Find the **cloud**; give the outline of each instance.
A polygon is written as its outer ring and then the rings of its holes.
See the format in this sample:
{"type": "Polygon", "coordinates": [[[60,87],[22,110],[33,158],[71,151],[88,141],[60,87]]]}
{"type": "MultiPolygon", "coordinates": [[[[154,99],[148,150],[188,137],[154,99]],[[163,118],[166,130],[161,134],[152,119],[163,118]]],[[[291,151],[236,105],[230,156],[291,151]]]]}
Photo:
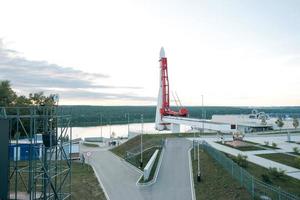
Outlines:
{"type": "Polygon", "coordinates": [[[2,40],[0,37],[0,80],[10,80],[14,88],[22,93],[27,92],[36,92],[41,90],[47,93],[60,93],[61,90],[61,97],[68,99],[74,98],[79,99],[97,98],[104,99],[125,99],[147,101],[154,99],[151,97],[141,97],[137,95],[128,93],[116,93],[101,92],[101,90],[108,89],[114,90],[115,89],[121,89],[130,90],[141,89],[141,87],[104,85],[96,84],[95,80],[111,78],[110,76],[99,73],[89,73],[79,70],[73,68],[60,66],[56,64],[52,64],[45,61],[36,61],[27,59],[18,55],[17,51],[11,49],[5,48],[2,40]]]}
{"type": "MultiPolygon", "coordinates": [[[[87,100],[94,99],[101,99],[112,100],[116,99],[121,100],[130,100],[141,101],[152,102],[156,100],[157,99],[153,97],[143,96],[138,96],[134,94],[130,93],[114,93],[98,92],[88,91],[80,89],[75,89],[77,90],[69,90],[62,93],[61,96],[62,98],[73,99],[87,100]]],[[[55,91],[49,90],[48,90],[45,92],[52,93],[55,91]]]]}

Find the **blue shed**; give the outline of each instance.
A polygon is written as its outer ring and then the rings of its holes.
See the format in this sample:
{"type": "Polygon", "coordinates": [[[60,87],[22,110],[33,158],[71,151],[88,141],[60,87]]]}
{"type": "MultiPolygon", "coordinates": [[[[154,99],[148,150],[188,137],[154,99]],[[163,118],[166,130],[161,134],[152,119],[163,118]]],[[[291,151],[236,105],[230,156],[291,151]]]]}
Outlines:
{"type": "Polygon", "coordinates": [[[25,160],[29,160],[30,156],[30,151],[32,152],[32,156],[31,159],[33,160],[37,160],[41,156],[42,150],[42,144],[32,144],[23,143],[19,144],[10,144],[9,147],[9,159],[12,160],[20,160],[24,161],[25,160]]]}

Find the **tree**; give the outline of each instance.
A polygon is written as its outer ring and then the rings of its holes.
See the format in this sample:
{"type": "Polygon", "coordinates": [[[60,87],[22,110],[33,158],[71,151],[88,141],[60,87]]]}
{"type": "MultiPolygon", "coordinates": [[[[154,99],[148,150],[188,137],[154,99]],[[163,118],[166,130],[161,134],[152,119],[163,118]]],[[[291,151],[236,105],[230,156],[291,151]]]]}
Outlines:
{"type": "Polygon", "coordinates": [[[22,95],[22,96],[17,97],[15,102],[15,106],[27,106],[31,105],[31,101],[25,96],[22,95]]]}
{"type": "Polygon", "coordinates": [[[9,81],[0,81],[0,105],[1,107],[5,107],[14,105],[15,101],[16,101],[17,97],[16,93],[12,90],[11,86],[9,81]]]}
{"type": "Polygon", "coordinates": [[[40,92],[36,93],[30,93],[29,95],[29,99],[32,105],[40,105],[51,106],[55,104],[54,99],[54,94],[48,95],[50,96],[45,96],[43,92],[40,92]]]}
{"type": "Polygon", "coordinates": [[[6,81],[0,81],[0,107],[16,106],[20,106],[38,105],[53,106],[55,103],[54,98],[55,94],[50,94],[49,96],[45,96],[43,92],[33,93],[29,93],[29,98],[23,95],[19,96],[13,90],[9,81],[5,80],[6,81]]]}
{"type": "Polygon", "coordinates": [[[296,117],[294,118],[293,119],[293,127],[296,129],[299,125],[299,121],[296,117]]]}
{"type": "Polygon", "coordinates": [[[281,117],[279,117],[276,122],[275,122],[280,129],[281,131],[281,129],[284,125],[284,123],[281,117]]]}

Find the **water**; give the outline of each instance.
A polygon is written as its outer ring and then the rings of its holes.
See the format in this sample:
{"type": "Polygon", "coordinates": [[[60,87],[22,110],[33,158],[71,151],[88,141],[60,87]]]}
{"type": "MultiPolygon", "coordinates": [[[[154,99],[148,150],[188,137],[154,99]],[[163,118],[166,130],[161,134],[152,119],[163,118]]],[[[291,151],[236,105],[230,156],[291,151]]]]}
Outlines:
{"type": "MultiPolygon", "coordinates": [[[[101,137],[101,126],[93,126],[91,127],[73,127],[72,130],[72,135],[73,139],[79,138],[94,137],[101,137]]],[[[110,125],[102,126],[102,136],[106,138],[110,138],[111,134],[109,133],[114,133],[116,138],[117,137],[127,137],[128,135],[128,126],[127,124],[124,124],[120,125],[110,125]]],[[[144,133],[152,133],[150,134],[157,133],[170,133],[170,131],[159,131],[155,130],[155,123],[144,123],[143,125],[143,129],[144,133]]],[[[140,123],[135,123],[129,125],[130,132],[141,132],[142,128],[142,124],[140,123]]],[[[186,126],[181,126],[181,131],[186,131],[190,128],[186,126]]]]}

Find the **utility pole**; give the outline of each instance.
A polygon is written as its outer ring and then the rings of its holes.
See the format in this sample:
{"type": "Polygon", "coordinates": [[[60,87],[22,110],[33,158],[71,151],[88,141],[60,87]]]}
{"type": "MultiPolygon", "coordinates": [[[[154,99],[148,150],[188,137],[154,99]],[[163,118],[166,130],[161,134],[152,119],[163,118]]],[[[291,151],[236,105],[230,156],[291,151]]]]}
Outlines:
{"type": "Polygon", "coordinates": [[[125,119],[127,116],[127,120],[128,128],[127,126],[128,132],[128,136],[129,138],[129,133],[130,129],[129,124],[130,120],[129,122],[129,113],[125,113],[125,119]]]}
{"type": "Polygon", "coordinates": [[[202,97],[202,133],[204,133],[204,106],[203,95],[201,95],[202,97]]]}
{"type": "Polygon", "coordinates": [[[194,138],[193,142],[194,156],[194,160],[196,160],[196,148],[195,141],[196,143],[195,136],[195,131],[194,134],[194,138]]]}
{"type": "Polygon", "coordinates": [[[141,137],[140,143],[141,141],[141,154],[140,163],[140,167],[142,170],[143,164],[143,114],[141,114],[141,135],[140,139],[141,137]]]}
{"type": "Polygon", "coordinates": [[[102,143],[103,141],[102,128],[103,122],[103,118],[102,120],[103,116],[104,115],[100,114],[100,125],[101,139],[102,143]]]}
{"type": "Polygon", "coordinates": [[[200,162],[199,149],[200,148],[199,145],[200,147],[199,142],[198,140],[198,167],[197,180],[199,183],[201,181],[201,177],[200,166],[200,162]]]}
{"type": "Polygon", "coordinates": [[[109,129],[110,139],[112,137],[111,132],[111,118],[109,121],[109,129]]]}

